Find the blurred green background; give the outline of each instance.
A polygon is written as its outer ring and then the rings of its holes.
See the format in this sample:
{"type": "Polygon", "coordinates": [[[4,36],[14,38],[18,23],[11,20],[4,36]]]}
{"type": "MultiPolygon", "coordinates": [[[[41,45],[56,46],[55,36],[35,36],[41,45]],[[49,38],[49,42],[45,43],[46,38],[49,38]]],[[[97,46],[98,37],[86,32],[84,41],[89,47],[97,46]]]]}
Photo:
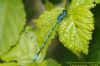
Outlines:
{"type": "MultiPolygon", "coordinates": [[[[56,38],[53,39],[51,44],[48,49],[45,59],[50,58],[54,59],[58,62],[62,64],[63,66],[66,65],[66,62],[77,62],[82,61],[86,62],[84,61],[93,62],[100,62],[100,4],[97,4],[95,8],[91,9],[91,11],[92,11],[94,15],[95,25],[95,30],[93,32],[93,38],[90,42],[89,47],[89,54],[87,55],[83,55],[81,56],[83,57],[79,58],[74,54],[63,46],[59,41],[59,39],[57,35],[56,38]]],[[[39,17],[39,16],[42,12],[46,10],[45,7],[46,7],[45,3],[46,4],[45,0],[23,0],[24,6],[25,4],[25,10],[27,15],[26,19],[27,17],[27,24],[32,25],[33,27],[35,26],[34,22],[31,21],[33,20],[39,17]]],[[[64,0],[47,0],[50,2],[55,6],[57,6],[61,4],[63,4],[64,0]]]]}

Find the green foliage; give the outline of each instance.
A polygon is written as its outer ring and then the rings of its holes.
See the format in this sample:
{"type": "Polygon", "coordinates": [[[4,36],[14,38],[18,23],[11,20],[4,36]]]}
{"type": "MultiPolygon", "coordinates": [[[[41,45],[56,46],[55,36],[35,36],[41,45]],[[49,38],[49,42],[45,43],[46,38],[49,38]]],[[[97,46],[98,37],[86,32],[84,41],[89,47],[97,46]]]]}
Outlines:
{"type": "MultiPolygon", "coordinates": [[[[48,60],[45,60],[40,63],[39,64],[35,63],[32,62],[24,65],[25,66],[61,66],[61,64],[60,64],[55,61],[51,59],[46,59],[48,60]]],[[[0,66],[20,66],[16,63],[12,62],[8,63],[4,63],[0,64],[0,66]]]]}
{"type": "MultiPolygon", "coordinates": [[[[60,41],[64,44],[64,46],[70,50],[71,50],[76,53],[78,53],[82,52],[86,54],[88,54],[88,48],[89,40],[93,39],[92,38],[92,31],[94,28],[94,24],[93,24],[94,22],[93,15],[90,11],[89,9],[95,6],[91,0],[72,0],[72,1],[68,9],[68,13],[66,18],[60,23],[59,28],[55,28],[58,29],[59,37],[60,41]]],[[[64,9],[62,8],[57,8],[53,9],[49,11],[44,12],[36,22],[38,27],[40,31],[39,37],[41,38],[38,38],[39,45],[41,46],[41,45],[46,38],[44,38],[48,36],[47,35],[51,29],[53,24],[55,24],[56,20],[57,22],[57,17],[61,12],[64,9]],[[48,30],[47,28],[48,26],[48,30]]],[[[54,36],[51,35],[51,37],[48,37],[51,39],[48,41],[52,41],[51,40],[54,36]]],[[[56,30],[52,33],[56,33],[58,31],[56,30]]]]}
{"type": "Polygon", "coordinates": [[[96,3],[100,3],[100,0],[95,0],[96,3]]]}
{"type": "Polygon", "coordinates": [[[25,65],[26,66],[61,66],[61,64],[60,64],[55,61],[51,59],[48,59],[43,61],[39,64],[33,63],[25,65]]]}
{"type": "Polygon", "coordinates": [[[94,4],[89,0],[73,0],[69,7],[68,12],[68,17],[65,18],[60,25],[59,30],[59,34],[60,40],[64,45],[66,47],[70,50],[71,50],[77,54],[78,53],[82,52],[86,54],[88,54],[88,48],[89,40],[93,39],[92,38],[92,30],[94,29],[94,25],[93,22],[94,24],[93,14],[88,10],[92,7],[94,7],[94,4]]]}
{"type": "Polygon", "coordinates": [[[72,1],[69,7],[71,9],[76,9],[76,7],[82,6],[89,9],[94,7],[95,5],[94,3],[93,5],[93,0],[72,0],[72,1]]]}
{"type": "Polygon", "coordinates": [[[9,50],[11,46],[14,45],[15,45],[19,38],[19,34],[20,34],[22,30],[24,25],[25,25],[25,14],[23,8],[23,4],[22,6],[21,0],[15,0],[17,1],[13,0],[8,1],[10,0],[0,0],[0,56],[4,54],[2,53],[4,53],[8,51],[8,48],[9,50]]]}
{"type": "Polygon", "coordinates": [[[0,66],[18,66],[17,63],[13,63],[15,62],[11,63],[4,63],[0,64],[0,66]]]}
{"type": "MultiPolygon", "coordinates": [[[[1,66],[16,66],[20,65],[25,66],[61,66],[60,64],[55,61],[51,59],[47,60],[43,60],[46,54],[46,52],[52,40],[52,38],[54,38],[56,34],[59,36],[59,39],[66,48],[77,54],[84,53],[84,54],[88,54],[89,43],[92,38],[92,32],[94,29],[94,20],[93,15],[90,10],[92,8],[96,5],[94,3],[93,5],[93,0],[72,0],[67,10],[69,12],[65,15],[67,15],[56,27],[50,36],[51,37],[48,37],[49,32],[53,29],[52,28],[57,21],[57,19],[59,15],[63,10],[67,8],[54,8],[54,4],[53,6],[51,2],[50,4],[47,0],[45,5],[47,9],[47,11],[46,11],[40,15],[38,19],[35,22],[38,29],[33,30],[33,28],[29,26],[25,26],[25,14],[22,2],[22,0],[0,0],[0,59],[4,60],[6,62],[1,64],[0,65],[1,66]],[[40,49],[44,42],[47,38],[49,38],[47,42],[46,45],[40,53],[35,63],[33,60],[36,55],[40,49]],[[17,63],[11,62],[9,61],[17,61],[17,63]]],[[[95,0],[96,3],[100,3],[100,1],[99,0],[95,0]]]]}
{"type": "Polygon", "coordinates": [[[46,10],[50,10],[54,8],[54,5],[50,2],[47,0],[46,0],[45,5],[46,10]]]}
{"type": "Polygon", "coordinates": [[[19,63],[17,64],[23,65],[24,64],[31,63],[33,60],[33,56],[36,55],[36,52],[38,48],[39,50],[36,40],[37,42],[36,38],[36,34],[29,28],[31,27],[27,27],[25,31],[21,34],[20,39],[16,46],[9,51],[9,52],[2,56],[2,59],[8,61],[6,62],[13,60],[15,60],[19,63]],[[34,49],[33,50],[33,48],[34,48],[34,49]]]}

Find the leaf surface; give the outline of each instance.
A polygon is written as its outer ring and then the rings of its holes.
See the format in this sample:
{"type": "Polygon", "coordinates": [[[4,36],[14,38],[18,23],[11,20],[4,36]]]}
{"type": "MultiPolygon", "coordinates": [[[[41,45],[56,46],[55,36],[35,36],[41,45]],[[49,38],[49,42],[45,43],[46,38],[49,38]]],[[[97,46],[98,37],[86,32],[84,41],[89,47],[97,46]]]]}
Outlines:
{"type": "Polygon", "coordinates": [[[100,0],[95,0],[96,3],[100,3],[100,0]]]}
{"type": "Polygon", "coordinates": [[[0,55],[1,55],[6,52],[7,52],[7,51],[11,46],[15,45],[18,40],[19,36],[19,35],[23,29],[23,27],[25,24],[25,15],[22,2],[21,0],[0,0],[0,55]]]}
{"type": "MultiPolygon", "coordinates": [[[[9,50],[9,52],[8,52],[0,58],[6,61],[6,62],[13,61],[13,60],[18,62],[19,65],[25,65],[29,63],[32,63],[33,61],[33,59],[36,54],[37,49],[40,49],[38,48],[37,39],[36,41],[37,36],[35,32],[29,27],[27,27],[25,31],[21,34],[19,41],[16,45],[16,46],[9,50]]],[[[38,61],[37,61],[38,63],[40,62],[38,61]]]]}
{"type": "Polygon", "coordinates": [[[86,54],[88,54],[88,50],[89,46],[88,47],[89,41],[90,40],[92,39],[92,32],[94,29],[94,20],[93,15],[89,9],[95,6],[91,0],[72,0],[72,2],[70,6],[69,5],[68,13],[67,17],[60,23],[58,33],[59,31],[59,37],[60,41],[64,44],[65,47],[77,54],[82,52],[86,54]]]}

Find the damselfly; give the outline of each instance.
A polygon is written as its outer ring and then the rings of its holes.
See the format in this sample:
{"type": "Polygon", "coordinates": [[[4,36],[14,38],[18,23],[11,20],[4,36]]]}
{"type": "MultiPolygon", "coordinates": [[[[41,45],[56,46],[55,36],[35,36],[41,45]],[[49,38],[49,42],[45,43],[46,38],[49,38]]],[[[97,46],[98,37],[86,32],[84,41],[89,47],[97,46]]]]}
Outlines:
{"type": "Polygon", "coordinates": [[[67,10],[63,10],[61,14],[58,16],[57,21],[53,26],[47,36],[40,49],[34,58],[34,61],[36,61],[40,53],[46,44],[49,38],[56,27],[63,19],[67,14],[67,10]]]}

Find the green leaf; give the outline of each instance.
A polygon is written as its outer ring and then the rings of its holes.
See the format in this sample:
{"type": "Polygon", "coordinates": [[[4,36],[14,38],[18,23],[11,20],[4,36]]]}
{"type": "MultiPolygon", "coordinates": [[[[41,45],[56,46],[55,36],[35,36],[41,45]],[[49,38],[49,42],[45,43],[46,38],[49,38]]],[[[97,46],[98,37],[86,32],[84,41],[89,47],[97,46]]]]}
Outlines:
{"type": "MultiPolygon", "coordinates": [[[[58,63],[54,60],[50,59],[47,60],[43,62],[46,62],[46,66],[60,66],[62,65],[58,63]]],[[[41,66],[41,65],[40,64],[40,66],[41,66]]]]}
{"type": "Polygon", "coordinates": [[[0,66],[18,66],[18,64],[13,62],[14,63],[4,63],[0,64],[0,66]]]}
{"type": "Polygon", "coordinates": [[[19,35],[21,32],[25,23],[25,15],[22,2],[21,0],[0,0],[0,55],[1,55],[6,52],[7,52],[8,49],[13,45],[15,45],[18,40],[19,36],[19,35]]]}
{"type": "Polygon", "coordinates": [[[25,32],[22,33],[19,43],[15,46],[17,47],[15,47],[10,51],[6,54],[2,56],[2,59],[6,61],[6,62],[13,61],[13,60],[17,61],[18,65],[29,66],[62,66],[55,61],[50,59],[48,60],[42,61],[44,57],[44,54],[43,56],[41,52],[40,54],[41,55],[37,58],[40,59],[35,62],[33,62],[33,59],[36,54],[37,50],[40,49],[38,46],[36,38],[37,38],[37,31],[33,31],[29,28],[31,27],[27,27],[25,32]]]}
{"type": "Polygon", "coordinates": [[[95,0],[96,3],[100,3],[100,0],[95,0]]]}
{"type": "MultiPolygon", "coordinates": [[[[69,5],[68,13],[67,17],[63,20],[59,26],[59,30],[58,30],[60,38],[60,40],[65,46],[66,47],[76,53],[82,52],[86,54],[88,53],[88,48],[89,40],[92,39],[92,30],[94,29],[93,22],[94,22],[93,18],[93,14],[89,11],[89,9],[94,7],[95,5],[92,0],[73,0],[70,6],[69,5]]],[[[39,32],[40,32],[37,39],[38,39],[38,44],[40,48],[41,48],[41,47],[46,39],[47,38],[49,38],[48,42],[47,42],[45,47],[43,49],[41,53],[44,55],[45,52],[46,54],[46,51],[50,43],[52,38],[54,37],[56,33],[58,28],[57,29],[58,25],[55,29],[50,37],[48,37],[48,35],[51,29],[56,22],[57,20],[58,15],[62,12],[63,8],[57,8],[53,9],[49,11],[45,11],[36,21],[37,27],[39,28],[39,32]]]]}
{"type": "Polygon", "coordinates": [[[59,32],[59,37],[60,41],[64,44],[65,47],[77,54],[80,54],[78,53],[82,52],[86,54],[88,54],[88,50],[89,46],[88,47],[89,41],[90,40],[92,39],[92,32],[94,29],[94,22],[93,15],[89,9],[95,6],[91,0],[72,0],[72,2],[68,10],[68,14],[66,18],[64,19],[60,25],[58,32],[59,32]]]}
{"type": "Polygon", "coordinates": [[[69,9],[75,9],[75,8],[80,6],[84,6],[84,7],[89,9],[94,7],[96,5],[92,3],[95,1],[91,0],[72,0],[71,5],[70,3],[69,9]]]}
{"type": "Polygon", "coordinates": [[[31,64],[27,64],[26,66],[60,66],[62,65],[56,62],[57,61],[50,59],[46,59],[48,60],[45,60],[39,64],[33,64],[35,63],[31,64]]]}
{"type": "Polygon", "coordinates": [[[54,5],[50,2],[47,0],[46,1],[45,6],[46,10],[50,10],[54,8],[54,5]]]}
{"type": "MultiPolygon", "coordinates": [[[[24,31],[20,37],[20,39],[17,45],[13,48],[7,53],[0,58],[6,61],[6,62],[14,60],[18,62],[19,65],[24,65],[28,63],[32,63],[33,61],[34,56],[36,55],[36,51],[39,49],[36,38],[37,38],[37,36],[35,32],[29,27],[27,27],[25,31],[25,33],[24,31]]],[[[40,60],[41,62],[41,58],[38,62],[37,60],[38,64],[40,60]]]]}

